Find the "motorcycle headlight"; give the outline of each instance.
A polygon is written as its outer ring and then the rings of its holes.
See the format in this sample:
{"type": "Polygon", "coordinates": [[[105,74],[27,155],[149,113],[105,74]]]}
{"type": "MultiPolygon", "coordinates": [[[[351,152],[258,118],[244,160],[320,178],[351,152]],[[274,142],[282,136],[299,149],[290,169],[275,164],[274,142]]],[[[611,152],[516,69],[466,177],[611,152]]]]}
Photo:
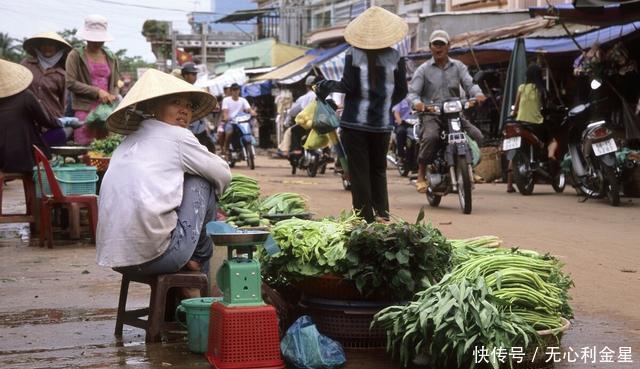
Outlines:
{"type": "Polygon", "coordinates": [[[461,101],[457,100],[455,101],[450,101],[444,102],[443,106],[443,110],[445,114],[448,113],[456,113],[462,111],[462,106],[461,101]]]}

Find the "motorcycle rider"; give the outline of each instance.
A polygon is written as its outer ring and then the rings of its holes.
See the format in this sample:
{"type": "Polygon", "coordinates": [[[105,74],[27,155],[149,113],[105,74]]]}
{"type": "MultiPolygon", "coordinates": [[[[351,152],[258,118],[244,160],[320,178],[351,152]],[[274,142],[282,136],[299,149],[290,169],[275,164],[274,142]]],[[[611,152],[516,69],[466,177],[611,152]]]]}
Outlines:
{"type": "MultiPolygon", "coordinates": [[[[460,86],[462,86],[469,97],[474,97],[478,103],[483,103],[486,99],[479,86],[475,84],[465,65],[459,61],[448,57],[449,45],[450,38],[447,32],[443,30],[434,30],[431,34],[429,40],[429,47],[433,57],[418,67],[414,74],[409,86],[409,93],[407,97],[416,111],[425,111],[425,102],[441,102],[448,98],[460,96],[460,86]]],[[[418,192],[423,193],[427,191],[426,171],[427,165],[432,164],[437,153],[437,149],[440,139],[440,128],[437,121],[440,117],[426,114],[423,118],[420,142],[420,151],[418,155],[419,170],[416,188],[418,192]]],[[[462,117],[462,127],[469,135],[473,139],[480,145],[483,138],[481,131],[462,117]]]]}
{"type": "Polygon", "coordinates": [[[255,118],[256,113],[245,98],[240,96],[240,85],[234,82],[230,87],[230,91],[231,95],[224,98],[222,102],[222,120],[224,123],[224,133],[221,149],[221,155],[224,156],[233,134],[234,128],[230,121],[236,117],[239,113],[244,112],[248,113],[255,118]]]}
{"type": "MultiPolygon", "coordinates": [[[[313,101],[316,99],[316,93],[313,91],[312,87],[315,82],[316,77],[314,75],[310,75],[305,79],[306,92],[303,96],[298,97],[287,114],[287,118],[284,124],[291,124],[290,122],[313,101]]],[[[292,134],[292,130],[295,126],[294,124],[286,129],[283,135],[282,141],[279,146],[279,149],[285,157],[289,155],[292,145],[302,147],[302,144],[298,145],[293,141],[292,134]]]]}

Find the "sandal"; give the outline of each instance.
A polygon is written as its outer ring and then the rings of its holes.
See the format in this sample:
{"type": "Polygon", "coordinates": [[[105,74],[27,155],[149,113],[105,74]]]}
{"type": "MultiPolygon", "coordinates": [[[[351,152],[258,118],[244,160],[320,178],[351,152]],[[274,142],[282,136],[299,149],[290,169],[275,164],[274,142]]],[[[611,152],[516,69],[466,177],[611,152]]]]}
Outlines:
{"type": "Polygon", "coordinates": [[[424,181],[417,181],[416,184],[416,189],[418,193],[426,193],[427,191],[428,184],[427,182],[423,180],[424,181]]]}

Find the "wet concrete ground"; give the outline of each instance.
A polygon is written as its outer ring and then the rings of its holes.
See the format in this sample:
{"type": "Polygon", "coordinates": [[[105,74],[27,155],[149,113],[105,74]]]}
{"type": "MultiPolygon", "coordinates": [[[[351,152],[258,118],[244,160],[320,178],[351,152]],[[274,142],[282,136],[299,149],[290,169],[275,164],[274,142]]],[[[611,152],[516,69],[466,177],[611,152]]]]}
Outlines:
{"type": "MultiPolygon", "coordinates": [[[[25,242],[19,238],[19,225],[0,225],[0,369],[107,368],[121,367],[132,368],[209,368],[203,356],[189,353],[184,334],[172,334],[168,343],[145,345],[143,331],[125,326],[123,340],[116,340],[113,334],[120,279],[118,273],[98,267],[95,263],[95,248],[86,239],[74,241],[56,241],[54,250],[38,248],[36,240],[25,242]]],[[[594,347],[599,351],[607,347],[617,352],[622,347],[631,347],[633,363],[585,363],[578,357],[574,364],[563,360],[555,368],[640,368],[640,332],[638,325],[640,310],[637,305],[606,313],[606,300],[620,298],[618,290],[584,291],[591,287],[581,284],[576,289],[576,317],[571,328],[563,338],[563,351],[579,353],[584,347],[594,347]],[[594,310],[584,296],[599,296],[600,301],[593,301],[599,308],[594,310]]],[[[347,369],[400,368],[382,351],[347,351],[347,369]]],[[[308,177],[279,176],[283,171],[282,162],[260,171],[261,185],[266,194],[281,190],[283,183],[307,188],[308,177]]],[[[335,213],[346,204],[343,192],[335,192],[336,196],[328,202],[312,203],[312,209],[318,213],[335,213]]],[[[5,189],[5,207],[17,209],[22,205],[20,184],[12,181],[5,189]]],[[[138,284],[129,294],[129,307],[145,306],[148,300],[148,288],[138,284]]],[[[629,269],[628,300],[636,302],[635,290],[640,278],[629,269]]],[[[339,187],[339,181],[327,174],[326,178],[315,179],[323,191],[328,186],[339,187]]],[[[628,255],[634,267],[638,250],[633,250],[628,255]]],[[[606,282],[611,277],[607,274],[593,276],[606,282]]],[[[475,191],[481,195],[489,188],[481,185],[475,191]]],[[[309,195],[313,201],[314,191],[295,190],[309,195]]],[[[390,180],[390,188],[401,185],[390,180]]],[[[433,220],[441,223],[446,231],[446,221],[433,220]]],[[[584,264],[577,269],[593,267],[584,264]]],[[[398,186],[398,194],[405,190],[398,186]]],[[[460,221],[453,216],[454,224],[460,221]]]]}

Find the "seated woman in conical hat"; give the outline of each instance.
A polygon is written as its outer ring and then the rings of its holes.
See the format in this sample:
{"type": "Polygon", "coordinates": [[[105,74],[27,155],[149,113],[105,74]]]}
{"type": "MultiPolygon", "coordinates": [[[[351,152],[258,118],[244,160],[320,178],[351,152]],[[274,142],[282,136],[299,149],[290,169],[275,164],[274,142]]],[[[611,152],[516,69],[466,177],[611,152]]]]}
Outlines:
{"type": "Polygon", "coordinates": [[[97,235],[97,260],[100,265],[113,268],[118,272],[145,275],[172,273],[182,269],[208,271],[208,264],[213,248],[212,242],[204,230],[207,223],[215,218],[216,199],[225,189],[232,178],[227,162],[206,149],[187,128],[189,123],[208,114],[217,105],[214,97],[171,75],[150,69],[131,89],[115,111],[107,119],[107,129],[127,136],[114,152],[101,186],[97,235]]]}

